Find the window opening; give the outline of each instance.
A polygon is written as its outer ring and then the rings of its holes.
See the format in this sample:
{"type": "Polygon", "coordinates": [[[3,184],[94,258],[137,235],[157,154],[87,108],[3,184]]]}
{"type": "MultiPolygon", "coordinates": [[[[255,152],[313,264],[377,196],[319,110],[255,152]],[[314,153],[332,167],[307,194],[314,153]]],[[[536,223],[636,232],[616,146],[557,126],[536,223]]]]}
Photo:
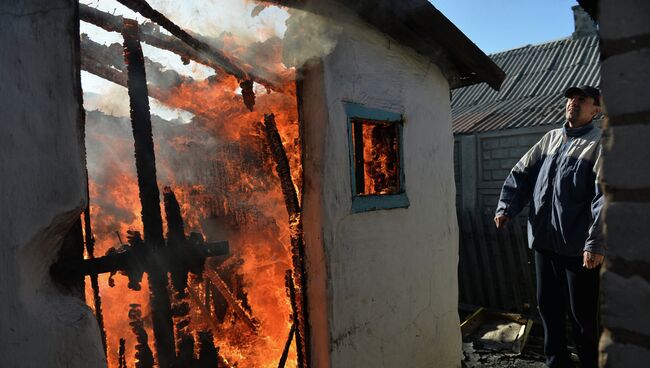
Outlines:
{"type": "Polygon", "coordinates": [[[354,153],[356,188],[356,195],[375,195],[396,194],[400,192],[399,159],[398,123],[385,121],[353,119],[354,153]]]}
{"type": "Polygon", "coordinates": [[[408,207],[409,203],[406,194],[404,178],[403,149],[402,133],[403,129],[403,120],[400,114],[366,107],[352,103],[345,103],[348,120],[348,124],[351,173],[352,205],[352,212],[408,207]]]}

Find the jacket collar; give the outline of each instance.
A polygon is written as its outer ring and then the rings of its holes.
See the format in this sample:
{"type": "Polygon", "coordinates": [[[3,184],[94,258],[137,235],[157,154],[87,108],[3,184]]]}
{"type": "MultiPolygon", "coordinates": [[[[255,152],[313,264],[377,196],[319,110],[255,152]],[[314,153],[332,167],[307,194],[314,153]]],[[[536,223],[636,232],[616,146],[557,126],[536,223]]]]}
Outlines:
{"type": "Polygon", "coordinates": [[[571,128],[568,126],[568,122],[565,122],[564,127],[563,125],[563,130],[565,137],[578,137],[583,135],[590,131],[594,128],[594,124],[591,122],[581,127],[575,128],[571,128]]]}

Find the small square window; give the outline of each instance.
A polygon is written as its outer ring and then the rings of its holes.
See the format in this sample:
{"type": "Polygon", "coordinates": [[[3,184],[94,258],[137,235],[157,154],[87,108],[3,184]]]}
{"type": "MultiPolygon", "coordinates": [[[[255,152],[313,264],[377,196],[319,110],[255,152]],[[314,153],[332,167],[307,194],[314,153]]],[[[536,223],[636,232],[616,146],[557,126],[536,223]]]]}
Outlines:
{"type": "Polygon", "coordinates": [[[355,187],[357,195],[376,195],[397,194],[401,192],[400,179],[400,162],[398,135],[398,122],[372,120],[352,118],[352,129],[354,152],[355,187]]]}
{"type": "Polygon", "coordinates": [[[356,104],[346,103],[346,110],[348,117],[352,196],[352,211],[357,212],[404,207],[408,207],[409,203],[405,191],[404,181],[402,135],[403,123],[402,116],[396,113],[380,110],[367,108],[356,104]]]}

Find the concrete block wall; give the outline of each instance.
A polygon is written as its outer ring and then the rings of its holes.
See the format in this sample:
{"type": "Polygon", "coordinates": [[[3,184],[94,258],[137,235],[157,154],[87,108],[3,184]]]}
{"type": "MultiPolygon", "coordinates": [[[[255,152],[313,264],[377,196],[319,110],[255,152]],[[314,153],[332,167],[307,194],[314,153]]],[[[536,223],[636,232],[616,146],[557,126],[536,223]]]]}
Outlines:
{"type": "MultiPolygon", "coordinates": [[[[479,133],[474,135],[455,136],[454,163],[457,193],[457,208],[462,209],[477,210],[483,212],[493,212],[496,207],[502,184],[512,168],[523,155],[541,138],[544,133],[559,126],[555,125],[543,127],[524,128],[492,132],[479,133]]],[[[527,211],[523,210],[522,217],[526,215],[527,211]]]]}
{"type": "Polygon", "coordinates": [[[600,0],[600,30],[602,49],[602,87],[605,104],[609,115],[603,164],[603,174],[606,195],[605,224],[608,253],[602,275],[601,294],[602,320],[604,331],[600,344],[600,366],[609,368],[626,367],[646,367],[650,358],[650,242],[650,148],[650,91],[647,87],[650,82],[650,2],[643,0],[600,0]]]}

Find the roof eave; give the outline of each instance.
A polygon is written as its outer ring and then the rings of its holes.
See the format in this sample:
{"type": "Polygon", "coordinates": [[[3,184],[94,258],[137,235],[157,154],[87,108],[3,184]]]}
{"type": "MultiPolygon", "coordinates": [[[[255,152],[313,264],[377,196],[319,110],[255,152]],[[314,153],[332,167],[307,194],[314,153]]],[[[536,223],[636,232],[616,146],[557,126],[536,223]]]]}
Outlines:
{"type": "MultiPolygon", "coordinates": [[[[329,0],[329,2],[342,5],[353,11],[361,18],[382,32],[441,65],[452,89],[484,82],[498,92],[505,78],[505,73],[450,21],[427,0],[403,0],[399,1],[381,0],[329,0]],[[445,52],[441,55],[440,49],[445,52]]],[[[273,3],[309,11],[325,16],[333,17],[339,15],[332,8],[324,5],[325,1],[303,0],[271,0],[273,3]]]]}

